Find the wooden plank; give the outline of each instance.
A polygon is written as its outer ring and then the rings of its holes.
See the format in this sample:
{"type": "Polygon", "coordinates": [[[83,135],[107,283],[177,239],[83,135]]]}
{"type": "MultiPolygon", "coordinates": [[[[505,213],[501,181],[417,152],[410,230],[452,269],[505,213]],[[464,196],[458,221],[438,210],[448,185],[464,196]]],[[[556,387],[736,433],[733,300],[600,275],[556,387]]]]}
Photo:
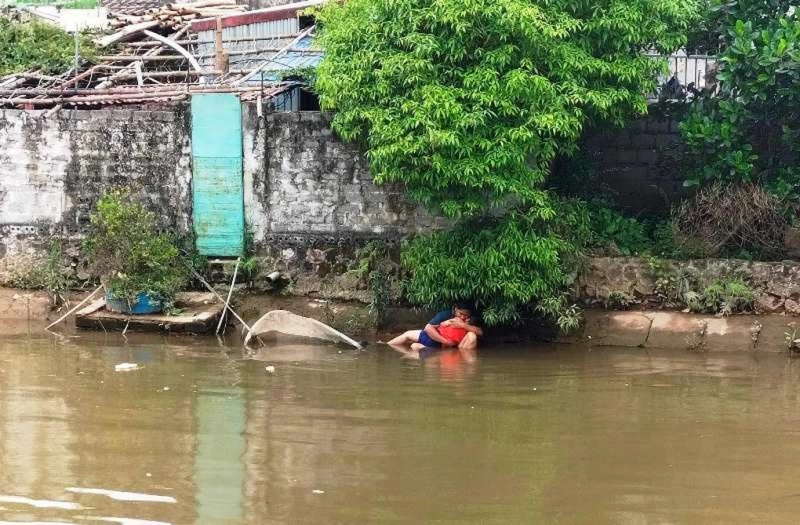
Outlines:
{"type": "Polygon", "coordinates": [[[95,40],[95,43],[100,47],[107,47],[115,43],[131,37],[150,28],[154,28],[160,25],[160,21],[154,20],[156,21],[148,21],[130,25],[115,33],[95,40]]]}
{"type": "Polygon", "coordinates": [[[101,308],[84,315],[76,315],[75,319],[76,325],[81,328],[114,330],[121,330],[136,331],[159,331],[201,333],[212,333],[223,309],[223,304],[216,303],[212,305],[206,305],[189,308],[185,313],[173,316],[164,314],[142,315],[132,315],[114,312],[101,308]]]}
{"type": "Polygon", "coordinates": [[[105,307],[105,298],[101,298],[91,303],[82,309],[75,313],[76,316],[82,316],[89,315],[105,307]]]}

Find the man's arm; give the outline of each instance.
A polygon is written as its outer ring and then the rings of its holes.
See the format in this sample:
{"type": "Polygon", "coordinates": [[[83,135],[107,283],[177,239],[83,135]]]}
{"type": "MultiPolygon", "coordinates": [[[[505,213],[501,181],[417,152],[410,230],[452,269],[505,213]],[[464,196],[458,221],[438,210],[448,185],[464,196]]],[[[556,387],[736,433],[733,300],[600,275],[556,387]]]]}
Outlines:
{"type": "Polygon", "coordinates": [[[483,337],[483,330],[479,326],[470,324],[465,322],[458,319],[454,319],[452,323],[453,326],[456,326],[474,334],[479,337],[483,337]]]}
{"type": "Polygon", "coordinates": [[[456,346],[453,342],[443,337],[438,331],[436,326],[429,324],[427,324],[424,329],[424,332],[433,340],[445,346],[456,346]]]}

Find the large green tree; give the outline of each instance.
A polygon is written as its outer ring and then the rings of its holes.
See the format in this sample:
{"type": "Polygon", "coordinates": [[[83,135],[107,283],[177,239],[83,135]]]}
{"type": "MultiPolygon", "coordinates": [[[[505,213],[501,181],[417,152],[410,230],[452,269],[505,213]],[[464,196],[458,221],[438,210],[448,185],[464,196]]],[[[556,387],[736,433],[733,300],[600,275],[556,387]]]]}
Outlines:
{"type": "MultiPolygon", "coordinates": [[[[652,91],[664,64],[642,55],[647,50],[670,51],[680,46],[696,8],[694,0],[352,0],[329,3],[319,15],[325,58],[318,71],[316,87],[324,107],[337,110],[332,126],[343,138],[363,144],[376,182],[402,182],[414,199],[458,221],[454,231],[419,237],[408,246],[403,260],[412,271],[408,289],[410,299],[431,305],[469,297],[485,308],[488,322],[513,320],[522,306],[536,303],[552,314],[564,304],[557,299],[571,270],[566,261],[575,249],[568,228],[558,223],[564,207],[542,187],[556,156],[572,154],[586,123],[603,120],[618,123],[647,110],[645,94],[652,91]]],[[[571,205],[568,224],[579,221],[571,205]]]]}

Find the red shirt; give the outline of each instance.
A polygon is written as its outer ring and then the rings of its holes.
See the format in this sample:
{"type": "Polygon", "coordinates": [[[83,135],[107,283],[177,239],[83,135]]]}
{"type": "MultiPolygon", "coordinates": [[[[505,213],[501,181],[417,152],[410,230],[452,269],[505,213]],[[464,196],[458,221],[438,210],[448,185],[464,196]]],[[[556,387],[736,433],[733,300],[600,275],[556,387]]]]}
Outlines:
{"type": "Polygon", "coordinates": [[[439,325],[437,329],[440,335],[446,339],[450,340],[456,343],[460,343],[466,335],[467,330],[455,326],[445,325],[439,325]]]}

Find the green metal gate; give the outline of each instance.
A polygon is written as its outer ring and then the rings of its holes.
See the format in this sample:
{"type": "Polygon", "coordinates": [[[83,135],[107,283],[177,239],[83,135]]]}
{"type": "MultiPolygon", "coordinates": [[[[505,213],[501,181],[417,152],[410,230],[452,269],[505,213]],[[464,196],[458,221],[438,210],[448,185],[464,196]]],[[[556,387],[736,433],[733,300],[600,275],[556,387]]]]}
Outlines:
{"type": "Polygon", "coordinates": [[[232,94],[198,94],[191,97],[192,129],[193,193],[194,227],[199,254],[214,256],[238,256],[242,254],[244,241],[244,210],[243,193],[241,103],[238,97],[232,94]]]}

